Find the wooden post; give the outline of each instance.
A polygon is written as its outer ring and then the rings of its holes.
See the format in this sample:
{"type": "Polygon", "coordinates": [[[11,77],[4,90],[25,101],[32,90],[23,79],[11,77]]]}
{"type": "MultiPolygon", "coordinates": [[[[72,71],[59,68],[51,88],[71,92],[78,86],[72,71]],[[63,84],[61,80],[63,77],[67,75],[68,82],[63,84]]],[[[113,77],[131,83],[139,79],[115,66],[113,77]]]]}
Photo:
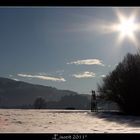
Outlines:
{"type": "Polygon", "coordinates": [[[97,111],[97,106],[96,95],[94,90],[92,90],[91,101],[91,112],[97,111]]]}

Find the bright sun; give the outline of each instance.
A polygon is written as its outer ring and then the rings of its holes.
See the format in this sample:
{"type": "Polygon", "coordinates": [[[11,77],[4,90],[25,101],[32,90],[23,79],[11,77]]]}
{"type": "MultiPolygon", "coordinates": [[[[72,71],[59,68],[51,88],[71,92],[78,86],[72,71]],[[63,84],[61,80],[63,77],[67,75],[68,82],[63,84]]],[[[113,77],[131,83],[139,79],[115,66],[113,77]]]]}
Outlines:
{"type": "Polygon", "coordinates": [[[120,25],[118,25],[118,31],[120,31],[122,35],[122,36],[127,37],[127,36],[131,38],[132,34],[134,34],[134,32],[136,29],[136,27],[134,21],[130,19],[126,20],[128,19],[125,19],[121,21],[120,25]]]}
{"type": "Polygon", "coordinates": [[[121,42],[125,39],[127,38],[131,41],[136,45],[138,44],[138,42],[136,38],[135,33],[138,31],[140,31],[140,24],[137,24],[135,20],[136,18],[136,14],[133,13],[133,14],[128,17],[125,17],[122,13],[118,12],[117,13],[119,19],[119,23],[115,24],[113,24],[110,28],[113,32],[117,32],[116,31],[120,33],[119,36],[118,41],[121,42]]]}
{"type": "Polygon", "coordinates": [[[130,42],[134,44],[134,46],[138,48],[139,44],[140,44],[136,36],[139,31],[140,33],[140,23],[138,23],[138,15],[139,13],[137,9],[135,9],[132,13],[128,13],[131,11],[127,11],[126,15],[119,10],[121,9],[116,8],[115,11],[115,13],[117,16],[116,22],[110,22],[112,21],[108,22],[107,20],[107,22],[103,20],[100,21],[103,23],[99,23],[97,22],[94,28],[94,25],[92,28],[100,29],[98,30],[102,32],[100,33],[107,33],[105,34],[112,33],[118,33],[117,46],[120,46],[123,41],[126,41],[130,43],[130,42]]]}
{"type": "Polygon", "coordinates": [[[120,22],[117,26],[116,24],[116,30],[120,32],[119,41],[121,41],[125,39],[127,37],[128,38],[136,44],[137,44],[137,42],[134,32],[138,30],[139,26],[135,23],[135,18],[136,17],[132,16],[128,18],[124,17],[123,15],[119,15],[120,22]]]}

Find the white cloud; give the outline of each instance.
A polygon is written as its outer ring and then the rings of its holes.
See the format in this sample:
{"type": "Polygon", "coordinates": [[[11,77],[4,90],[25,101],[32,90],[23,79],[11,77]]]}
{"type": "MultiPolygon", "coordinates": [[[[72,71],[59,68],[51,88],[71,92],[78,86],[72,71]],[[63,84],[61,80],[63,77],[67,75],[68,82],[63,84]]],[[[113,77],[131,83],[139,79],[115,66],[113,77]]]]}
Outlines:
{"type": "Polygon", "coordinates": [[[41,75],[45,75],[43,76],[47,75],[45,72],[41,72],[37,74],[41,75]]]}
{"type": "Polygon", "coordinates": [[[64,70],[59,70],[55,72],[57,74],[61,76],[62,74],[63,76],[64,70]]]}
{"type": "Polygon", "coordinates": [[[45,75],[47,76],[41,75],[36,75],[22,74],[16,74],[21,77],[34,78],[45,80],[49,80],[54,81],[63,82],[67,81],[63,78],[61,76],[60,78],[52,77],[45,75]]]}
{"type": "Polygon", "coordinates": [[[13,77],[14,76],[10,74],[9,77],[13,77]]]}
{"type": "Polygon", "coordinates": [[[106,77],[106,75],[101,75],[102,78],[106,77]]]}
{"type": "Polygon", "coordinates": [[[76,78],[90,78],[95,77],[95,73],[86,71],[85,72],[77,74],[73,74],[72,76],[76,78]]]}
{"type": "Polygon", "coordinates": [[[20,80],[16,78],[15,79],[13,75],[9,74],[9,77],[14,80],[16,81],[20,81],[20,80]]]}
{"type": "Polygon", "coordinates": [[[102,62],[102,60],[96,59],[86,59],[84,60],[79,60],[68,63],[66,64],[70,64],[83,65],[98,65],[105,66],[102,62]]]}
{"type": "Polygon", "coordinates": [[[12,80],[19,81],[21,80],[15,78],[12,80]]]}

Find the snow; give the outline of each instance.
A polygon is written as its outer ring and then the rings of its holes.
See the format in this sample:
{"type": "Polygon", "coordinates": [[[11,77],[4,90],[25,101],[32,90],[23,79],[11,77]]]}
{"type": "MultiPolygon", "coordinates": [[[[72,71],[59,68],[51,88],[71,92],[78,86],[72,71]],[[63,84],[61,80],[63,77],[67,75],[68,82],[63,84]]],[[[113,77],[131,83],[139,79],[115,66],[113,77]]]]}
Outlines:
{"type": "Polygon", "coordinates": [[[140,133],[140,116],[126,116],[108,113],[99,112],[99,113],[92,113],[89,111],[83,110],[77,111],[79,110],[33,110],[27,109],[29,110],[23,109],[0,109],[0,133],[140,133]]]}

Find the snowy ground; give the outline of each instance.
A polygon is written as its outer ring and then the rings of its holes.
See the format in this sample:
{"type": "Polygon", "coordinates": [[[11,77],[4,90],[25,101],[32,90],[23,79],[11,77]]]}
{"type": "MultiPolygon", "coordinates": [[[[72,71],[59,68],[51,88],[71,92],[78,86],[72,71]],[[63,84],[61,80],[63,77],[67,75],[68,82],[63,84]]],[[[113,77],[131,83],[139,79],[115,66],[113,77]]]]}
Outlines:
{"type": "Polygon", "coordinates": [[[18,132],[23,133],[71,133],[140,133],[140,117],[129,116],[117,115],[112,115],[109,113],[92,113],[89,111],[76,111],[52,110],[30,110],[10,109],[0,109],[0,132],[3,133],[15,132],[18,133],[18,132]]]}

